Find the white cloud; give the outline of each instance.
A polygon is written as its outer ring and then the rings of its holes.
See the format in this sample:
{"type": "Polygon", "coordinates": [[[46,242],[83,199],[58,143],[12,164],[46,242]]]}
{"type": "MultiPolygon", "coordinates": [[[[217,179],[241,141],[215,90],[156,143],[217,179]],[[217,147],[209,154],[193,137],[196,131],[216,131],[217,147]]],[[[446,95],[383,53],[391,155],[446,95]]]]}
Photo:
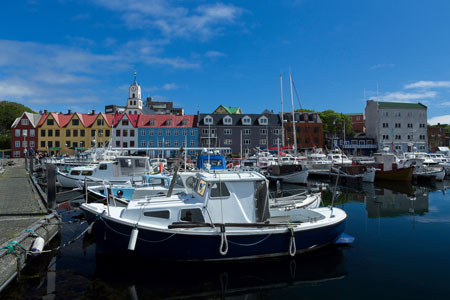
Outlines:
{"type": "Polygon", "coordinates": [[[450,81],[419,81],[417,82],[405,85],[405,89],[418,88],[433,88],[446,87],[450,87],[450,81]]]}
{"type": "Polygon", "coordinates": [[[393,68],[395,65],[391,63],[383,63],[381,64],[377,64],[370,67],[371,70],[379,69],[384,68],[393,68]]]}
{"type": "Polygon", "coordinates": [[[165,90],[171,90],[178,89],[178,86],[174,83],[167,83],[163,85],[162,89],[165,90]]]}
{"type": "Polygon", "coordinates": [[[437,116],[429,119],[428,122],[431,125],[435,125],[439,123],[442,124],[450,124],[450,115],[444,115],[440,116],[437,116]]]}
{"type": "Polygon", "coordinates": [[[225,54],[221,52],[217,51],[209,51],[205,53],[205,56],[209,58],[216,58],[225,56],[225,54]]]}
{"type": "Polygon", "coordinates": [[[220,32],[225,24],[234,24],[243,12],[243,9],[230,4],[217,3],[205,5],[200,5],[191,9],[180,6],[179,2],[175,1],[157,0],[130,0],[125,4],[120,0],[95,0],[97,4],[107,9],[121,13],[121,17],[128,28],[135,29],[154,28],[160,31],[166,37],[196,37],[204,40],[212,37],[220,32]]]}
{"type": "Polygon", "coordinates": [[[6,80],[4,81],[0,81],[0,99],[6,99],[9,97],[15,97],[32,96],[37,91],[32,87],[25,85],[19,81],[11,80],[6,80]]]}
{"type": "Polygon", "coordinates": [[[407,93],[403,92],[399,91],[401,92],[396,92],[388,93],[381,97],[382,102],[383,101],[388,101],[396,102],[394,101],[401,102],[409,102],[412,100],[419,100],[428,98],[432,98],[436,97],[437,93],[438,92],[432,91],[428,91],[421,93],[407,93]]]}

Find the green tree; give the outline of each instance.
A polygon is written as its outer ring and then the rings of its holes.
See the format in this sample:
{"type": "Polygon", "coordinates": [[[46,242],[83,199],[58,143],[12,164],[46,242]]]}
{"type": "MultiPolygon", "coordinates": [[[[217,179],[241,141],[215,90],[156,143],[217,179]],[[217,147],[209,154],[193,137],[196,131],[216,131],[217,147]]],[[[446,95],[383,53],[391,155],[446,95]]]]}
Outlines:
{"type": "Polygon", "coordinates": [[[21,104],[14,102],[4,101],[0,101],[0,149],[11,149],[11,126],[17,117],[19,117],[25,112],[35,113],[34,111],[27,107],[21,104]]]}
{"type": "Polygon", "coordinates": [[[350,136],[354,134],[352,127],[351,119],[346,115],[336,112],[332,110],[327,110],[318,113],[322,121],[324,133],[327,134],[340,136],[343,134],[344,124],[345,122],[345,128],[346,136],[350,136]]]}

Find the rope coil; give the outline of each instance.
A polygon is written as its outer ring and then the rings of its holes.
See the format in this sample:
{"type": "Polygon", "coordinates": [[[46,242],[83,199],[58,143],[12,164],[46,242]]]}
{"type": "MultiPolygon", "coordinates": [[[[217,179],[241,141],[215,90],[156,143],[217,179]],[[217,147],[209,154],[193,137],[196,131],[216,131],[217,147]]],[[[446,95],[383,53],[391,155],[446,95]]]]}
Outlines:
{"type": "Polygon", "coordinates": [[[289,255],[292,257],[294,257],[296,253],[296,246],[295,239],[294,230],[292,226],[289,226],[290,234],[289,252],[289,255]]]}
{"type": "Polygon", "coordinates": [[[219,250],[220,254],[224,256],[225,255],[228,253],[228,242],[225,230],[225,226],[223,225],[220,226],[221,230],[221,241],[219,250]]]}

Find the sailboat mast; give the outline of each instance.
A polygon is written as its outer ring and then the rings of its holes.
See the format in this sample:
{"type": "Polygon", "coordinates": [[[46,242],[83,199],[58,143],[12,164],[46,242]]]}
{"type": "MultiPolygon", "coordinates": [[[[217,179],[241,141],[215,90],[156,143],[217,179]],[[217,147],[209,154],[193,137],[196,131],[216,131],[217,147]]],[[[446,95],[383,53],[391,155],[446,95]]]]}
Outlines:
{"type": "Polygon", "coordinates": [[[292,115],[293,133],[294,145],[293,145],[294,153],[295,157],[297,154],[297,146],[296,131],[296,127],[294,107],[293,97],[292,82],[292,76],[293,75],[289,74],[290,82],[291,104],[292,110],[292,115]]]}
{"type": "Polygon", "coordinates": [[[280,74],[280,87],[281,105],[281,120],[282,138],[282,146],[285,146],[284,141],[285,140],[284,133],[284,118],[283,101],[283,91],[282,78],[282,74],[280,74]]]}

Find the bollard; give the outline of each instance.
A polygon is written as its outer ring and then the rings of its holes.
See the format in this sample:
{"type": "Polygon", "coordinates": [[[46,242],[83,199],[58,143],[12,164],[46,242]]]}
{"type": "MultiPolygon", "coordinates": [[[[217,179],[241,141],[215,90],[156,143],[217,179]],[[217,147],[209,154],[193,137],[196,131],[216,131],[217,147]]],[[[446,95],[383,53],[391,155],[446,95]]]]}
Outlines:
{"type": "Polygon", "coordinates": [[[27,169],[28,164],[27,159],[27,155],[28,154],[24,153],[24,166],[26,171],[27,169]]]}
{"type": "Polygon", "coordinates": [[[52,210],[56,209],[56,169],[55,165],[51,164],[47,164],[47,209],[52,210]]]}

